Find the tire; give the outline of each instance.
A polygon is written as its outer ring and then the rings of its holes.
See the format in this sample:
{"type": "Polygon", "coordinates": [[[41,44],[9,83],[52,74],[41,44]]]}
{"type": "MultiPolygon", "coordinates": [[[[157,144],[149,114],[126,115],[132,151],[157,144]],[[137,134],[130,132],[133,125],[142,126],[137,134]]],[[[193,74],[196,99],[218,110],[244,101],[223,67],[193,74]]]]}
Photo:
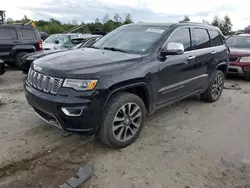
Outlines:
{"type": "Polygon", "coordinates": [[[136,95],[125,92],[115,94],[111,99],[110,99],[104,112],[105,112],[102,125],[100,126],[98,134],[101,141],[113,148],[123,148],[129,145],[135,141],[139,136],[144,125],[146,114],[146,109],[144,103],[141,98],[136,95]],[[133,119],[132,121],[133,117],[139,116],[138,114],[142,116],[133,119]],[[130,113],[126,110],[130,107],[130,113]],[[128,114],[129,117],[127,119],[125,118],[128,114]],[[118,136],[121,132],[120,137],[118,136]],[[125,111],[127,113],[124,113],[124,109],[125,111]]]}
{"type": "Polygon", "coordinates": [[[244,78],[246,81],[250,81],[250,76],[244,76],[244,78]]]}
{"type": "Polygon", "coordinates": [[[201,94],[201,97],[204,101],[209,102],[213,102],[217,101],[220,97],[223,90],[225,77],[223,72],[219,70],[216,70],[213,78],[210,84],[205,92],[201,94]]]}
{"type": "Polygon", "coordinates": [[[18,69],[21,69],[21,65],[22,63],[21,58],[25,55],[29,53],[27,52],[19,52],[15,57],[15,64],[18,69]]]}

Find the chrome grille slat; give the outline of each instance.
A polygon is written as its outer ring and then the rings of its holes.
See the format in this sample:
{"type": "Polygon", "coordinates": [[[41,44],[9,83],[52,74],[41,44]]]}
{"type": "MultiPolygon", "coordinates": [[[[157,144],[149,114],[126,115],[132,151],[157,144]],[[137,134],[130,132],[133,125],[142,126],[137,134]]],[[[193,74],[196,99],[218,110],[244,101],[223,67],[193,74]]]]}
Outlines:
{"type": "Polygon", "coordinates": [[[31,69],[30,68],[27,78],[28,83],[32,86],[32,87],[44,92],[53,94],[57,94],[60,87],[61,87],[63,80],[63,79],[51,77],[52,76],[47,76],[43,74],[37,72],[31,69]]]}

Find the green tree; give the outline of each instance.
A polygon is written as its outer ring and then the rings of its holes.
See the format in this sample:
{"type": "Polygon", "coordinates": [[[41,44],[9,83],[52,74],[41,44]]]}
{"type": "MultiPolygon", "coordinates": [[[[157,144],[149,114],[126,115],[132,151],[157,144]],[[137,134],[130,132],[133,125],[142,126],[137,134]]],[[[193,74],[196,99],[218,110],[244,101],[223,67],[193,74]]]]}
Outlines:
{"type": "Polygon", "coordinates": [[[103,21],[104,25],[106,23],[111,19],[109,19],[109,15],[108,14],[104,16],[103,21]]]}
{"type": "MultiPolygon", "coordinates": [[[[103,23],[101,23],[99,18],[95,18],[97,19],[93,22],[91,23],[86,23],[82,22],[81,24],[85,25],[85,27],[83,27],[76,31],[74,32],[89,33],[96,31],[96,30],[109,32],[118,27],[124,24],[133,23],[132,18],[130,14],[125,14],[125,20],[123,21],[119,14],[115,14],[112,19],[110,19],[108,13],[103,19],[103,23]]],[[[66,23],[61,22],[53,18],[52,18],[47,21],[48,20],[41,20],[35,21],[36,26],[38,30],[47,32],[49,34],[60,33],[68,30],[78,25],[76,21],[74,21],[66,23]]],[[[6,19],[8,23],[26,23],[30,22],[30,20],[25,14],[21,20],[14,20],[10,18],[6,19]]]]}
{"type": "Polygon", "coordinates": [[[181,24],[181,22],[185,22],[190,21],[190,20],[189,16],[185,15],[183,19],[184,20],[179,21],[181,24]]]}
{"type": "Polygon", "coordinates": [[[5,21],[6,11],[2,10],[0,10],[0,23],[4,23],[5,21]]]}
{"type": "Polygon", "coordinates": [[[224,35],[228,35],[232,33],[232,25],[233,27],[231,20],[227,14],[226,16],[225,14],[224,19],[221,19],[217,16],[215,16],[211,24],[214,26],[219,27],[217,28],[221,28],[220,29],[224,35]]]}
{"type": "Polygon", "coordinates": [[[224,19],[222,23],[222,28],[221,28],[224,35],[228,35],[231,34],[232,31],[232,27],[233,25],[229,16],[227,14],[226,16],[225,14],[224,19]]]}
{"type": "Polygon", "coordinates": [[[123,23],[124,24],[128,24],[133,23],[131,14],[130,13],[126,13],[128,14],[125,14],[125,19],[123,23]]]}

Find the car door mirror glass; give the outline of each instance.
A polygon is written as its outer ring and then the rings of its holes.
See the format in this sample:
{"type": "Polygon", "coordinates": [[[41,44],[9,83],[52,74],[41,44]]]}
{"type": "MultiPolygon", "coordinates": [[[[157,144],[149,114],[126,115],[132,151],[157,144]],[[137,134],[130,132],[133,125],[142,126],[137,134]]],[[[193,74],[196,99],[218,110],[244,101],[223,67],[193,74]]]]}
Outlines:
{"type": "Polygon", "coordinates": [[[55,44],[59,44],[59,41],[57,40],[56,39],[55,44]]]}
{"type": "Polygon", "coordinates": [[[184,48],[183,44],[179,43],[171,43],[173,42],[169,43],[163,47],[161,54],[162,55],[166,56],[167,55],[180,55],[184,53],[184,48]]]}

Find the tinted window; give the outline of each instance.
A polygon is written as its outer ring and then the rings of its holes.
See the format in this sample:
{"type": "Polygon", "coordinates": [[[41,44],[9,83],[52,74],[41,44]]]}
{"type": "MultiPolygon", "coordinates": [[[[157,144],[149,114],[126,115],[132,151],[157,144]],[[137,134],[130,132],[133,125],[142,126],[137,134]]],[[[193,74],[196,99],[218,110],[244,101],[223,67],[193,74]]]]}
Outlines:
{"type": "Polygon", "coordinates": [[[223,42],[219,32],[217,31],[209,30],[209,34],[212,42],[212,46],[218,46],[223,45],[223,42]]]}
{"type": "Polygon", "coordinates": [[[183,44],[184,48],[184,51],[190,51],[191,49],[190,33],[189,29],[187,28],[182,28],[184,29],[179,29],[175,31],[171,37],[169,38],[168,43],[172,42],[176,43],[180,43],[183,44]]]}
{"type": "Polygon", "coordinates": [[[94,39],[89,39],[83,46],[87,47],[91,46],[96,42],[96,38],[92,38],[94,39]]]}
{"type": "Polygon", "coordinates": [[[13,40],[17,39],[17,34],[15,30],[16,29],[10,28],[0,28],[0,40],[13,40]]]}
{"type": "Polygon", "coordinates": [[[211,46],[210,44],[210,40],[206,29],[194,29],[193,31],[194,35],[194,39],[195,49],[200,49],[207,48],[211,46]]]}
{"type": "Polygon", "coordinates": [[[21,35],[24,40],[36,40],[36,36],[34,30],[29,28],[20,28],[21,35]]]}

